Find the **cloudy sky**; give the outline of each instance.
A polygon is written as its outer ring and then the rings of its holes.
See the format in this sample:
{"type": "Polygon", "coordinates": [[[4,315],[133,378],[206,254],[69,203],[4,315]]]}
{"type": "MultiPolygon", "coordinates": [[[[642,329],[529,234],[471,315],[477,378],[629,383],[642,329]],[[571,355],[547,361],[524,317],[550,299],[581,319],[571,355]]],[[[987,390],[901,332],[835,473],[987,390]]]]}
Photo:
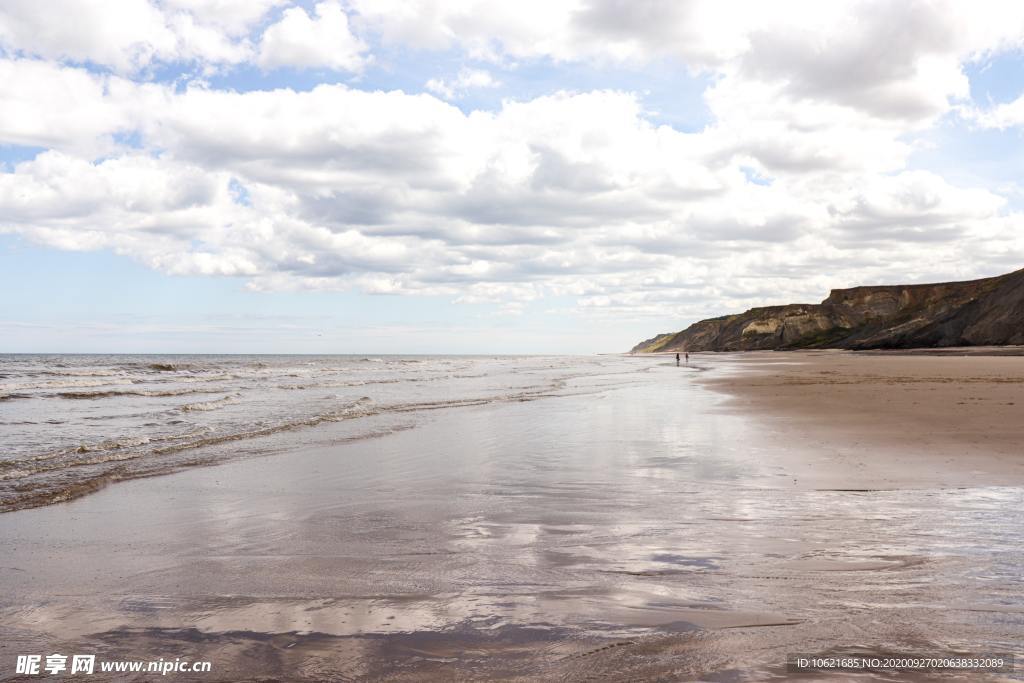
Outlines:
{"type": "Polygon", "coordinates": [[[0,6],[0,286],[0,351],[341,352],[612,352],[702,318],[763,304],[822,300],[833,286],[975,278],[1024,267],[1024,2],[732,2],[728,0],[323,0],[5,0],[0,6]]]}

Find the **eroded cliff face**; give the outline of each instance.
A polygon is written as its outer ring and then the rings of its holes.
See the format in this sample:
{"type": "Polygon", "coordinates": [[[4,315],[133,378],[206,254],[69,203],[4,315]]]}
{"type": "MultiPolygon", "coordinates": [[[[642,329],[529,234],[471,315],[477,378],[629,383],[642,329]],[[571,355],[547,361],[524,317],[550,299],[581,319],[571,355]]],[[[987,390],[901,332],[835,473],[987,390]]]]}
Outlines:
{"type": "Polygon", "coordinates": [[[861,287],[833,290],[821,304],[794,304],[751,309],[743,313],[701,321],[680,332],[659,335],[635,346],[632,352],[683,351],[721,351],[777,349],[824,348],[862,349],[1024,344],[1024,269],[1002,276],[972,281],[934,284],[861,287]]]}

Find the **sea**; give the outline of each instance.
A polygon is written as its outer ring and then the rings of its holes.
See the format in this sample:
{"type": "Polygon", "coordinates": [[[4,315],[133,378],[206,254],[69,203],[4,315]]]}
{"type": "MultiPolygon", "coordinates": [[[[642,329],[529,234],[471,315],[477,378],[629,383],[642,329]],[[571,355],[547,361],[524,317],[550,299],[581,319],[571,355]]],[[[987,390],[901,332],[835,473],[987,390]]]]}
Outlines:
{"type": "Polygon", "coordinates": [[[594,390],[630,380],[638,369],[614,357],[578,357],[306,355],[11,355],[0,355],[0,512],[74,499],[113,482],[220,462],[226,459],[265,454],[317,442],[316,428],[345,422],[345,428],[330,430],[333,441],[372,438],[417,426],[417,416],[431,411],[501,402],[519,402],[594,390]]]}

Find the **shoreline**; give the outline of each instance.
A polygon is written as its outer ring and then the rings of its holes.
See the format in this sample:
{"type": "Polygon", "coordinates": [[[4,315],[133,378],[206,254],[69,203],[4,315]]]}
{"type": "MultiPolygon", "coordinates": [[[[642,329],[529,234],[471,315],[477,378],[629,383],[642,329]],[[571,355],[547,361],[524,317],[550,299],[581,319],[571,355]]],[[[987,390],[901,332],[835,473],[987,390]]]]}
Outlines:
{"type": "MultiPolygon", "coordinates": [[[[1007,345],[1003,346],[961,346],[939,347],[922,347],[854,350],[837,348],[782,349],[762,350],[702,351],[689,351],[692,357],[739,354],[797,354],[823,352],[838,352],[859,355],[878,355],[975,356],[1024,356],[1024,345],[1007,345]]],[[[617,354],[598,354],[601,355],[617,355],[624,357],[673,356],[684,351],[657,351],[655,352],[624,352],[617,354]]]]}

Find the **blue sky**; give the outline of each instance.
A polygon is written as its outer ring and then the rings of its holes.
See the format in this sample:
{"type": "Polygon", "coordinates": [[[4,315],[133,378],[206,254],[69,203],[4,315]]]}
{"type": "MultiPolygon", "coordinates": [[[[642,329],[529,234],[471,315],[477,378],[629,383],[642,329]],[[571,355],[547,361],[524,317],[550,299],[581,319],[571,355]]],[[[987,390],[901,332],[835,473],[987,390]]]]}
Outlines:
{"type": "MultiPolygon", "coordinates": [[[[20,295],[5,298],[4,317],[22,324],[4,330],[11,352],[52,353],[472,353],[549,353],[552,334],[587,345],[577,324],[563,316],[547,314],[535,306],[520,316],[497,315],[491,305],[454,304],[449,297],[428,296],[368,295],[352,292],[252,292],[239,279],[165,275],[105,250],[84,252],[40,248],[15,237],[0,236],[0,287],[20,295]]],[[[543,305],[571,307],[572,300],[552,300],[543,305]]]]}
{"type": "Polygon", "coordinates": [[[821,300],[833,286],[980,277],[1016,269],[1024,262],[1021,169],[1024,110],[1024,15],[1014,7],[993,4],[972,12],[939,3],[909,10],[889,3],[782,3],[770,12],[756,3],[624,4],[609,1],[528,3],[514,12],[502,3],[342,2],[127,0],[118,10],[70,1],[56,22],[35,3],[14,1],[0,12],[0,260],[0,282],[11,294],[0,305],[0,352],[581,353],[616,351],[701,318],[763,304],[821,300]]]}

